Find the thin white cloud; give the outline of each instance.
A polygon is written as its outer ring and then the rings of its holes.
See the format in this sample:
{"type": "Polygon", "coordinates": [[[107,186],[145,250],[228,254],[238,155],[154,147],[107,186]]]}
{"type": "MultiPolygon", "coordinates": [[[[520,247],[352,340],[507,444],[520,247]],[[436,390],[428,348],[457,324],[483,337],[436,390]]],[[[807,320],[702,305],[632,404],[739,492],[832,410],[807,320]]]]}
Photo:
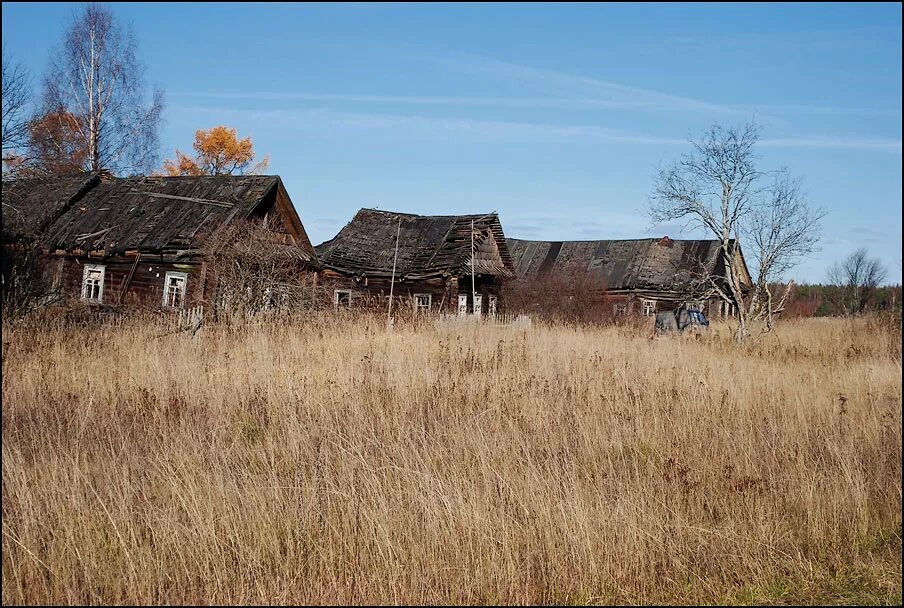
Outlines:
{"type": "MultiPolygon", "coordinates": [[[[377,104],[434,105],[469,107],[486,107],[554,109],[618,109],[627,110],[650,109],[675,109],[663,101],[659,102],[574,96],[570,97],[510,97],[360,94],[301,92],[239,92],[214,91],[210,92],[180,92],[170,93],[171,97],[208,99],[285,102],[302,101],[377,104]]],[[[765,112],[799,115],[804,114],[900,117],[902,111],[893,109],[842,107],[829,107],[791,104],[735,105],[720,105],[718,111],[748,116],[765,112]]]]}
{"type": "Polygon", "coordinates": [[[789,148],[851,149],[879,151],[902,153],[902,143],[900,139],[892,139],[880,138],[876,139],[862,138],[851,138],[804,136],[798,137],[764,139],[759,142],[763,147],[789,148]]]}
{"type": "Polygon", "coordinates": [[[560,94],[564,87],[577,97],[582,95],[605,101],[615,107],[626,109],[654,111],[685,111],[711,114],[748,114],[747,110],[687,97],[669,94],[656,90],[626,85],[601,79],[554,70],[534,67],[472,55],[463,55],[454,57],[436,58],[450,68],[467,72],[490,73],[508,78],[529,81],[539,85],[553,94],[560,94]]]}
{"type": "MultiPolygon", "coordinates": [[[[417,137],[459,136],[476,140],[519,141],[576,140],[582,139],[627,144],[658,145],[687,145],[687,140],[683,138],[637,133],[593,125],[578,124],[574,125],[528,122],[483,120],[376,113],[345,112],[318,108],[284,109],[242,109],[204,106],[176,106],[180,109],[208,116],[279,124],[303,129],[390,130],[398,136],[417,137]]],[[[760,142],[764,147],[789,148],[852,149],[902,154],[901,139],[873,139],[820,136],[798,136],[794,137],[764,139],[760,142]]]]}
{"type": "Polygon", "coordinates": [[[227,99],[261,101],[311,101],[402,104],[411,105],[432,105],[533,108],[588,109],[600,108],[619,109],[638,109],[635,103],[611,99],[587,97],[493,97],[471,96],[432,96],[348,94],[299,92],[293,93],[259,92],[244,93],[238,92],[218,92],[200,93],[178,92],[169,94],[175,97],[189,97],[211,99],[227,99]]]}

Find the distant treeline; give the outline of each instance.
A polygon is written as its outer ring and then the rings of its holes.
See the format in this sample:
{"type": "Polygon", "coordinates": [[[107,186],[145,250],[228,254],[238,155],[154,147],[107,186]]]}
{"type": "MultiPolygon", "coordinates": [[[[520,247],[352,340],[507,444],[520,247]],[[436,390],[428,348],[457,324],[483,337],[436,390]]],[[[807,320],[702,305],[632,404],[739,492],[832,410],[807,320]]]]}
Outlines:
{"type": "MultiPolygon", "coordinates": [[[[786,318],[840,316],[848,315],[852,307],[848,303],[851,296],[850,288],[836,285],[818,284],[794,284],[781,314],[786,318]]],[[[901,311],[902,293],[902,285],[877,287],[867,296],[863,312],[886,311],[901,311]]],[[[773,285],[772,290],[773,294],[784,293],[785,285],[773,285]]]]}

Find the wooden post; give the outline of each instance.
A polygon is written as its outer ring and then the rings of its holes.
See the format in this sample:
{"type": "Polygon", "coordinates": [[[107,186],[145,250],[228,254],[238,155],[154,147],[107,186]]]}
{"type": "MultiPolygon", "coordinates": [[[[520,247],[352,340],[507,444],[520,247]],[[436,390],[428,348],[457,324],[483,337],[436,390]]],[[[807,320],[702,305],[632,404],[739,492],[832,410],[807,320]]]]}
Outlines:
{"type": "Polygon", "coordinates": [[[387,324],[387,328],[391,328],[392,322],[391,312],[393,297],[394,279],[395,275],[400,231],[401,218],[399,216],[397,228],[397,237],[394,256],[391,282],[390,289],[387,324]]]}

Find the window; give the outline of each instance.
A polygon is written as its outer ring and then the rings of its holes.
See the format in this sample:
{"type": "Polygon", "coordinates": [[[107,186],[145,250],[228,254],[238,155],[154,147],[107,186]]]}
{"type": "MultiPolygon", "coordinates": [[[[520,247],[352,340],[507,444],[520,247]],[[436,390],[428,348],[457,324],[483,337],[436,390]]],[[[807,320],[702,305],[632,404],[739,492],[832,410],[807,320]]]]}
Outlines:
{"type": "Polygon", "coordinates": [[[624,302],[619,302],[614,304],[613,312],[617,316],[622,315],[626,315],[628,311],[628,304],[624,302]]]}
{"type": "Polygon", "coordinates": [[[468,307],[468,298],[466,294],[459,294],[458,297],[458,316],[466,316],[468,307]]]}
{"type": "Polygon", "coordinates": [[[84,301],[92,303],[102,303],[103,299],[104,282],[105,274],[105,266],[99,265],[85,265],[83,274],[82,297],[84,301]]]}
{"type": "Polygon", "coordinates": [[[351,309],[351,304],[352,292],[349,290],[334,290],[334,304],[336,308],[344,308],[351,309]]]}
{"type": "Polygon", "coordinates": [[[656,311],[657,305],[656,301],[650,300],[643,300],[642,305],[643,306],[642,311],[644,316],[651,316],[655,315],[656,311]]]}
{"type": "Polygon", "coordinates": [[[491,294],[488,298],[488,315],[495,316],[497,311],[497,296],[491,294]]]}
{"type": "Polygon", "coordinates": [[[187,282],[187,274],[179,272],[166,272],[165,276],[163,306],[173,308],[183,308],[185,303],[187,282]]]}
{"type": "Polygon", "coordinates": [[[475,295],[474,298],[474,311],[473,309],[474,314],[479,315],[482,313],[482,295],[475,295]]]}
{"type": "Polygon", "coordinates": [[[431,306],[432,298],[431,294],[414,294],[414,302],[415,310],[418,312],[422,311],[427,312],[430,310],[431,306]]]}

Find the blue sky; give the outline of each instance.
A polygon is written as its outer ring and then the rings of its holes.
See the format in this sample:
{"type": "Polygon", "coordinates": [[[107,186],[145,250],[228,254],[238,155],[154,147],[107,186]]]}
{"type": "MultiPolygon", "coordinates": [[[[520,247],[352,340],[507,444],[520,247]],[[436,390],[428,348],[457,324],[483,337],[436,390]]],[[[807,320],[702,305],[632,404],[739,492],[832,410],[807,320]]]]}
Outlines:
{"type": "MultiPolygon", "coordinates": [[[[281,175],[314,244],[332,237],[363,206],[434,215],[498,210],[507,236],[546,240],[700,236],[678,225],[651,226],[646,213],[655,169],[688,149],[687,139],[714,122],[732,126],[755,117],[764,127],[759,150],[762,169],[788,168],[802,179],[811,202],[827,210],[821,251],[790,273],[800,281],[824,281],[826,267],[861,245],[885,262],[892,282],[901,282],[902,234],[902,17],[900,4],[700,5],[323,5],[213,4],[113,4],[114,13],[134,27],[149,81],[164,87],[167,96],[162,156],[190,148],[194,130],[224,123],[253,138],[257,151],[271,154],[270,172],[281,175]]],[[[4,47],[33,72],[36,85],[77,5],[2,3],[4,47]]]]}

